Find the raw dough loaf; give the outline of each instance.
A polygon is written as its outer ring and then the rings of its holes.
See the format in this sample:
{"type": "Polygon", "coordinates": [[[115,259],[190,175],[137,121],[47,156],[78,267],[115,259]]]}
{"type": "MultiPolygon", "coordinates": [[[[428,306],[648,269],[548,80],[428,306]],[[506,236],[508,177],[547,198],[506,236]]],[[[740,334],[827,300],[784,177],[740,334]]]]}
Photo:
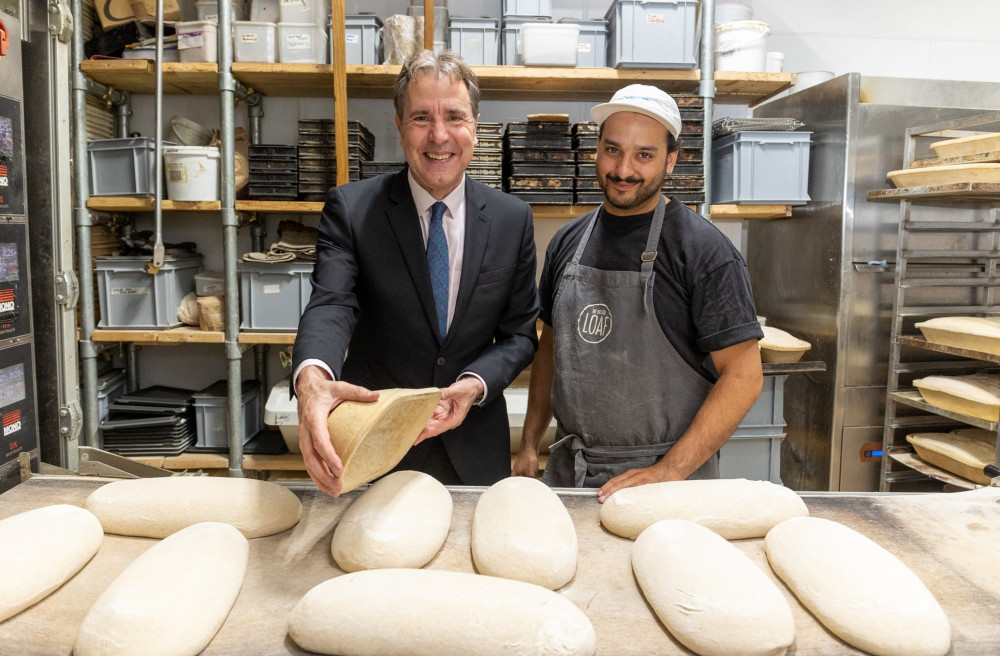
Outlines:
{"type": "Polygon", "coordinates": [[[450,528],[453,506],[451,495],[441,483],[429,475],[414,471],[398,471],[377,481],[349,506],[335,529],[331,544],[331,552],[339,567],[347,572],[381,568],[420,568],[429,562],[441,548],[447,537],[450,528]]]}
{"type": "Polygon", "coordinates": [[[958,433],[942,433],[933,432],[909,434],[905,439],[913,445],[921,459],[973,482],[983,485],[989,485],[992,479],[984,474],[984,468],[993,461],[995,454],[995,434],[989,439],[983,439],[976,434],[970,435],[958,433]]]}
{"type": "Polygon", "coordinates": [[[928,404],[950,411],[968,415],[988,421],[996,422],[1000,416],[1000,375],[992,374],[977,374],[964,376],[930,376],[912,381],[914,385],[928,404]]]}
{"type": "Polygon", "coordinates": [[[107,533],[154,538],[164,538],[181,529],[197,523],[216,521],[233,525],[248,538],[267,536],[287,530],[298,522],[302,512],[301,503],[294,493],[280,485],[252,479],[210,477],[175,476],[171,477],[121,480],[104,485],[90,494],[85,502],[85,507],[96,515],[107,533]]]}
{"type": "Polygon", "coordinates": [[[632,552],[633,571],[645,597],[668,630],[686,647],[703,656],[782,656],[794,640],[795,630],[792,611],[782,593],[771,579],[741,551],[711,530],[687,520],[664,520],[650,526],[636,539],[632,552]]]}
{"type": "Polygon", "coordinates": [[[536,479],[521,477],[511,477],[499,481],[483,493],[476,506],[471,529],[471,547],[475,565],[482,574],[524,581],[552,589],[557,589],[568,583],[575,576],[578,553],[578,542],[574,524],[561,500],[548,486],[536,479]]]}
{"type": "Polygon", "coordinates": [[[953,317],[938,317],[914,324],[928,342],[1000,355],[1000,318],[995,317],[955,316],[953,317]]]}
{"type": "Polygon", "coordinates": [[[0,520],[0,562],[5,563],[0,590],[0,622],[35,604],[57,589],[85,565],[98,550],[103,540],[104,534],[99,521],[91,512],[76,506],[60,504],[34,509],[0,520]]]}
{"type": "Polygon", "coordinates": [[[344,574],[315,586],[297,604],[289,617],[289,633],[294,642],[307,651],[345,656],[466,656],[471,653],[480,656],[589,656],[596,651],[595,631],[586,615],[568,599],[546,588],[508,579],[442,570],[383,569],[344,574]]]}
{"type": "Polygon", "coordinates": [[[942,656],[950,650],[951,634],[948,620],[935,598],[916,575],[893,555],[865,536],[836,522],[820,518],[798,517],[779,524],[765,537],[765,550],[772,568],[808,610],[832,632],[851,645],[877,656],[942,656]]]}
{"type": "Polygon", "coordinates": [[[762,326],[764,337],[758,343],[760,349],[762,362],[771,363],[784,363],[797,362],[811,346],[809,342],[799,339],[787,332],[771,326],[762,326]]]}
{"type": "Polygon", "coordinates": [[[195,655],[205,648],[224,623],[240,591],[247,566],[249,547],[248,540],[229,524],[207,522],[188,527],[157,543],[133,561],[96,600],[81,624],[73,650],[74,656],[195,655]]]}
{"type": "Polygon", "coordinates": [[[705,526],[727,539],[762,537],[775,525],[789,518],[808,514],[808,510],[799,495],[788,488],[765,481],[738,479],[719,479],[715,480],[690,480],[655,483],[622,489],[614,493],[602,506],[600,512],[601,523],[610,531],[621,536],[634,539],[645,529],[656,522],[665,519],[686,519],[705,526]]]}

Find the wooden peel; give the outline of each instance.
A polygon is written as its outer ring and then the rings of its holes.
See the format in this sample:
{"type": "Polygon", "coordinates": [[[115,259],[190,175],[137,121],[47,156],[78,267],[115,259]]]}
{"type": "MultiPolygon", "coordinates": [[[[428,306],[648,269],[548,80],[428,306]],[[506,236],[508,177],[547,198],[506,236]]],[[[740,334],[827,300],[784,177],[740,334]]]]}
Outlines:
{"type": "Polygon", "coordinates": [[[401,461],[431,417],[441,396],[441,390],[437,388],[405,389],[394,388],[379,390],[379,399],[372,403],[346,401],[337,406],[329,415],[328,426],[333,446],[343,462],[342,492],[347,492],[388,472],[401,461]]]}

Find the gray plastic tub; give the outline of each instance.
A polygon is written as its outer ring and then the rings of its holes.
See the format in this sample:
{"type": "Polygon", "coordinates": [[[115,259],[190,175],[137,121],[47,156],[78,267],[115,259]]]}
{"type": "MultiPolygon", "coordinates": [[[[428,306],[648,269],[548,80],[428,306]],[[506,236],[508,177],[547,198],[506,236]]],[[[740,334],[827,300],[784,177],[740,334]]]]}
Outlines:
{"type": "MultiPolygon", "coordinates": [[[[228,447],[228,392],[227,381],[221,380],[192,395],[196,421],[197,438],[196,447],[228,447]]],[[[261,391],[259,383],[249,380],[242,383],[242,443],[246,443],[262,429],[261,400],[261,391]]]]}
{"type": "Polygon", "coordinates": [[[497,65],[498,61],[499,39],[498,19],[488,18],[464,18],[452,17],[449,26],[449,45],[450,49],[461,55],[469,65],[497,65]]]}
{"type": "Polygon", "coordinates": [[[522,56],[518,49],[517,44],[521,28],[526,23],[551,23],[551,18],[546,16],[508,16],[503,19],[501,32],[502,44],[502,64],[522,66],[522,56]]]}
{"type": "Polygon", "coordinates": [[[559,23],[577,24],[580,28],[577,67],[607,67],[607,46],[608,26],[605,20],[587,20],[564,18],[559,20],[559,23]]]}
{"type": "Polygon", "coordinates": [[[614,0],[604,18],[608,23],[609,46],[608,51],[609,66],[619,68],[646,68],[691,69],[698,65],[698,41],[696,29],[698,0],[614,0]]]}
{"type": "Polygon", "coordinates": [[[87,144],[90,170],[91,196],[153,196],[155,192],[155,139],[143,137],[91,141],[87,144]]]}
{"type": "Polygon", "coordinates": [[[96,258],[96,273],[98,284],[101,317],[99,328],[161,329],[179,326],[183,324],[177,317],[177,310],[184,296],[195,289],[194,276],[202,270],[202,255],[166,256],[163,265],[155,276],[145,272],[145,266],[151,260],[151,256],[104,256],[96,258]]]}
{"type": "Polygon", "coordinates": [[[712,204],[775,204],[800,205],[808,202],[808,175],[811,132],[771,131],[748,131],[736,133],[714,140],[712,144],[712,204]]]}
{"type": "Polygon", "coordinates": [[[372,65],[380,63],[380,49],[381,43],[380,30],[383,25],[382,21],[374,14],[345,15],[345,63],[349,65],[372,65]]]}
{"type": "Polygon", "coordinates": [[[296,331],[299,319],[311,295],[310,277],[314,267],[312,262],[293,261],[280,263],[239,262],[238,267],[241,288],[242,330],[261,331],[296,331]]]}

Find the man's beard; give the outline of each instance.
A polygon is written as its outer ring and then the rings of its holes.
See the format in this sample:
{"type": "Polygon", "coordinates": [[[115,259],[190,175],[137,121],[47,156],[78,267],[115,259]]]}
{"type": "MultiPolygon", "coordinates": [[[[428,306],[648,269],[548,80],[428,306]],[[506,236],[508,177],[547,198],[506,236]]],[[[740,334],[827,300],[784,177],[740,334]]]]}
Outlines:
{"type": "Polygon", "coordinates": [[[604,193],[606,201],[613,207],[620,210],[630,210],[642,205],[660,194],[663,181],[666,174],[666,167],[660,175],[648,181],[634,176],[623,179],[610,174],[603,177],[598,176],[598,182],[604,193]],[[625,196],[613,188],[613,183],[622,182],[640,185],[631,192],[631,197],[625,196]],[[616,201],[616,197],[622,199],[616,201]]]}

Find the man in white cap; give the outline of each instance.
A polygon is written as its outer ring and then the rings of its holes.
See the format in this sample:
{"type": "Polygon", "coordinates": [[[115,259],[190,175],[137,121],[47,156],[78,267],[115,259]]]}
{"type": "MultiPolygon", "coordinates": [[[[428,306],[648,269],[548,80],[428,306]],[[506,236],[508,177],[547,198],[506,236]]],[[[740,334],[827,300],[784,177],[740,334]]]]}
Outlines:
{"type": "Polygon", "coordinates": [[[757,340],[764,337],[756,318],[746,263],[731,242],[710,222],[677,201],[662,196],[663,179],[676,165],[681,118],[675,101],[661,89],[633,84],[618,91],[610,102],[593,107],[591,117],[600,124],[596,170],[606,202],[560,229],[549,243],[539,287],[543,325],[539,348],[533,361],[522,447],[511,474],[533,476],[537,472],[539,443],[553,415],[557,421],[557,432],[542,480],[555,487],[600,487],[598,499],[602,502],[618,489],[659,481],[720,477],[718,451],[759,396],[763,380],[757,340]]]}

